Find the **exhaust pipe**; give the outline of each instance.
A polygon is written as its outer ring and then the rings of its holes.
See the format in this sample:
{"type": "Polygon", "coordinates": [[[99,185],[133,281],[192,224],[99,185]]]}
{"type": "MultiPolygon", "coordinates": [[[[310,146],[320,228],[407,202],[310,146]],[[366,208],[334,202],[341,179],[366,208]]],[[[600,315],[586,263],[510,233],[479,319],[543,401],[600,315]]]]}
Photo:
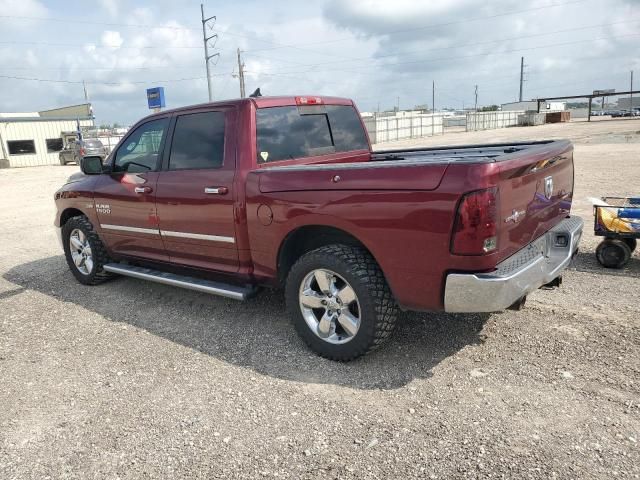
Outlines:
{"type": "Polygon", "coordinates": [[[527,299],[526,295],[519,299],[510,306],[509,305],[508,310],[512,310],[519,311],[523,309],[526,303],[526,299],[527,299]]]}
{"type": "Polygon", "coordinates": [[[542,286],[541,288],[546,289],[552,289],[560,287],[562,284],[563,280],[562,276],[558,276],[550,282],[542,286]]]}

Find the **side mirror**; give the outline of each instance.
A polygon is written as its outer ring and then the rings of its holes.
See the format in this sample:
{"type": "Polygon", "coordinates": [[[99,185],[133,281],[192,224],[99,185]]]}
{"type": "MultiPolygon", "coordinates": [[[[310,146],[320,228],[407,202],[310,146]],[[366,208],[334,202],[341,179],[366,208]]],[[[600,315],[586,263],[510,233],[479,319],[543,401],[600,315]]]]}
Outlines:
{"type": "Polygon", "coordinates": [[[101,157],[97,156],[88,156],[80,158],[80,168],[82,172],[86,175],[95,175],[103,173],[103,168],[102,161],[101,157]]]}

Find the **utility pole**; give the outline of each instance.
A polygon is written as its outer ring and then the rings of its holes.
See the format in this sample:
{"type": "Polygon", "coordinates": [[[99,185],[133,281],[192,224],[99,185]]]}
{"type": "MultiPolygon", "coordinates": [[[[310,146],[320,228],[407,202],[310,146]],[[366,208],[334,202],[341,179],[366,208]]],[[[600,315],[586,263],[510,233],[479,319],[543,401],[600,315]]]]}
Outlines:
{"type": "Polygon", "coordinates": [[[82,82],[84,94],[85,103],[89,103],[89,99],[88,94],[86,87],[85,81],[83,79],[82,82]]]}
{"type": "Polygon", "coordinates": [[[244,69],[244,64],[241,59],[241,52],[239,48],[238,47],[237,51],[238,71],[240,72],[238,73],[240,88],[240,94],[241,98],[245,98],[245,92],[244,69]]]}
{"type": "Polygon", "coordinates": [[[201,16],[203,36],[204,50],[208,91],[208,96],[210,103],[213,99],[213,94],[210,70],[210,60],[215,57],[219,57],[219,53],[209,54],[209,40],[215,39],[211,48],[214,48],[217,40],[217,33],[207,37],[206,28],[207,22],[214,20],[208,27],[212,29],[216,20],[216,16],[205,18],[203,4],[201,4],[201,16]]]}
{"type": "MultiPolygon", "coordinates": [[[[630,92],[633,92],[633,69],[630,73],[630,92]]],[[[629,109],[632,113],[633,111],[633,93],[630,93],[630,105],[629,109]]]]}
{"type": "Polygon", "coordinates": [[[475,110],[477,113],[478,109],[478,85],[475,85],[475,110]]]}
{"type": "Polygon", "coordinates": [[[401,111],[400,110],[400,98],[398,95],[397,100],[397,112],[401,111]]]}
{"type": "Polygon", "coordinates": [[[523,92],[524,72],[524,57],[521,57],[520,75],[519,94],[519,102],[523,102],[523,92]]]}
{"type": "Polygon", "coordinates": [[[433,80],[432,83],[432,116],[431,120],[432,126],[432,136],[434,136],[434,132],[435,112],[435,80],[433,80]]]}

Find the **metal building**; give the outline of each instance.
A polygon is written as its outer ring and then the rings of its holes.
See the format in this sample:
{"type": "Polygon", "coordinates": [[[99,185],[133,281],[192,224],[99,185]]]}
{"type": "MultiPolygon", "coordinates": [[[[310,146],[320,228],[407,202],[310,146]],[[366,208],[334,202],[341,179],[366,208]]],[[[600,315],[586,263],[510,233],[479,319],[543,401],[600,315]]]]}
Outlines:
{"type": "MultiPolygon", "coordinates": [[[[502,104],[500,109],[503,111],[537,111],[538,107],[538,104],[536,100],[530,100],[532,101],[513,102],[502,104]]],[[[549,112],[566,111],[566,102],[552,101],[554,102],[546,102],[540,105],[540,112],[549,112]]]]}
{"type": "Polygon", "coordinates": [[[94,128],[94,120],[90,103],[71,106],[37,112],[17,113],[0,113],[0,168],[59,164],[59,153],[64,147],[68,139],[74,137],[79,124],[82,130],[94,128]]]}

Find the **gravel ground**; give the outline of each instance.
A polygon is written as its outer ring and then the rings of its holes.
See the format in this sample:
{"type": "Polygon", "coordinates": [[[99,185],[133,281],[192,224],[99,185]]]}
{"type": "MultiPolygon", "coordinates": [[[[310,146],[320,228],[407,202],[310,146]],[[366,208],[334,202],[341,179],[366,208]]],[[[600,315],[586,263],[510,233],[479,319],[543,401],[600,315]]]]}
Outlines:
{"type": "MultiPolygon", "coordinates": [[[[638,312],[640,262],[636,256],[623,271],[606,271],[593,259],[597,239],[590,234],[592,217],[586,196],[609,194],[637,194],[640,175],[640,121],[624,120],[453,134],[422,142],[432,145],[565,136],[576,141],[576,210],[588,223],[579,255],[560,290],[534,292],[524,311],[485,315],[403,314],[396,334],[382,350],[346,365],[317,358],[305,348],[288,323],[281,294],[268,292],[245,304],[130,279],[118,279],[98,287],[79,286],[68,270],[53,232],[53,192],[77,166],[0,170],[0,247],[0,478],[443,478],[638,478],[640,474],[640,320],[638,312]]],[[[402,147],[409,141],[385,146],[402,147]]]]}

